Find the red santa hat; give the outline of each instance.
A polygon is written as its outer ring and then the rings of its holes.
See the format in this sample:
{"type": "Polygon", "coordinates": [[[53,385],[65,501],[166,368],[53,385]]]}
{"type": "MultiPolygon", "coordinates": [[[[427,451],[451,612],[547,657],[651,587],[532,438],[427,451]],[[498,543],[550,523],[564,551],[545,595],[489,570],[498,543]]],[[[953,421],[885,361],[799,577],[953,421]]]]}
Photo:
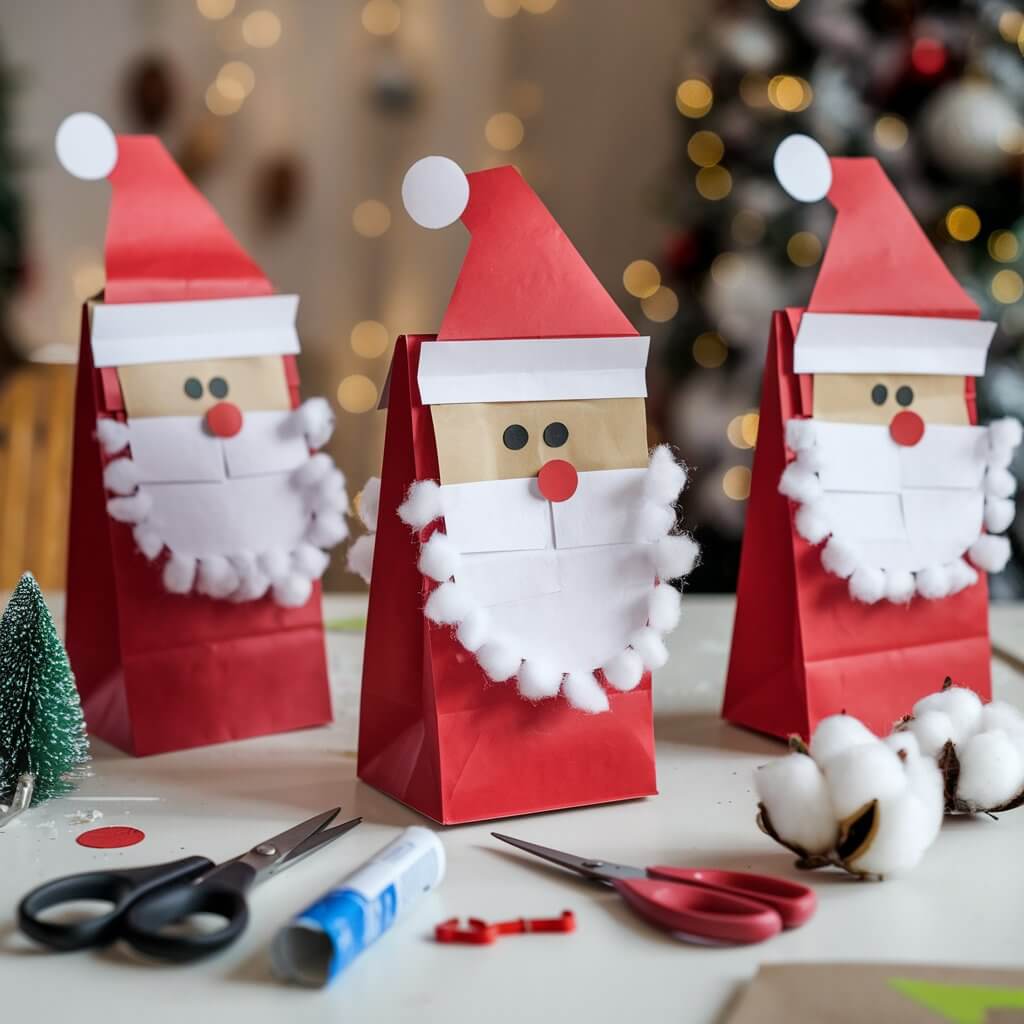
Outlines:
{"type": "Polygon", "coordinates": [[[895,373],[981,376],[995,325],[979,320],[979,309],[948,270],[876,158],[829,158],[817,142],[801,134],[784,139],[775,154],[775,173],[780,183],[793,198],[810,203],[827,196],[836,210],[835,224],[808,307],[801,321],[794,349],[794,367],[797,373],[895,373]]]}
{"type": "Polygon", "coordinates": [[[433,156],[418,161],[406,174],[402,188],[403,202],[411,217],[423,227],[442,228],[460,218],[471,233],[470,244],[436,341],[421,345],[418,381],[424,404],[645,397],[645,371],[649,338],[640,338],[535,193],[514,167],[504,167],[466,174],[449,158],[433,156]]]}
{"type": "Polygon", "coordinates": [[[92,335],[94,356],[97,366],[298,352],[299,345],[294,326],[297,296],[274,295],[271,283],[226,227],[214,209],[186,177],[156,136],[117,136],[96,113],[76,113],[63,120],[56,135],[57,158],[71,175],[86,180],[109,179],[113,188],[105,246],[106,283],[103,304],[94,307],[92,335]]]}

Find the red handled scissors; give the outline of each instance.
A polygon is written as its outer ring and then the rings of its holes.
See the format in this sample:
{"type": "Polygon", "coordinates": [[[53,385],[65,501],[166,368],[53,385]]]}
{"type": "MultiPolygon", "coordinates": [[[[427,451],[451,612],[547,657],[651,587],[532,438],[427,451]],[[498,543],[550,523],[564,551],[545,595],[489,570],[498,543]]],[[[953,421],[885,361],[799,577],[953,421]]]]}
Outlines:
{"type": "Polygon", "coordinates": [[[777,877],[714,869],[696,869],[667,866],[637,867],[584,858],[494,832],[494,837],[531,854],[613,887],[639,916],[679,937],[720,944],[747,944],[767,940],[786,928],[795,928],[805,923],[816,911],[816,895],[808,887],[777,877]]]}

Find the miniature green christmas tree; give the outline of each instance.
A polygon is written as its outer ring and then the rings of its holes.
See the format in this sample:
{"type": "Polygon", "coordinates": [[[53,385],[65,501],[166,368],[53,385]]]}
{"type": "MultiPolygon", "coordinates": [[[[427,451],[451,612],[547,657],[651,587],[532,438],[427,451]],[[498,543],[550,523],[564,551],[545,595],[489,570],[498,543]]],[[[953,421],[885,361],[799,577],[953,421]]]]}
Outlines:
{"type": "Polygon", "coordinates": [[[88,742],[79,698],[67,655],[34,576],[26,572],[18,582],[0,622],[0,804],[9,804],[22,773],[35,775],[33,805],[71,790],[68,774],[88,760],[88,742]]]}

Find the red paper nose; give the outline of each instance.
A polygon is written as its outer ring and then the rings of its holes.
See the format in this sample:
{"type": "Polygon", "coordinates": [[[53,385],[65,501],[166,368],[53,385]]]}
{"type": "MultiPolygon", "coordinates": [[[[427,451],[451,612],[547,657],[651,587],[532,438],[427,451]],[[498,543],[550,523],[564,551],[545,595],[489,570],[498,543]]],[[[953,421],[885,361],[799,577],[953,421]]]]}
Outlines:
{"type": "Polygon", "coordinates": [[[564,501],[572,497],[576,491],[578,484],[578,475],[573,465],[565,460],[551,460],[544,464],[538,474],[538,485],[543,496],[548,500],[554,502],[564,501]]]}
{"type": "Polygon", "coordinates": [[[925,431],[925,423],[917,413],[907,410],[898,413],[890,422],[889,429],[892,439],[898,444],[909,447],[917,444],[923,436],[925,431]]]}
{"type": "Polygon", "coordinates": [[[242,427],[243,417],[241,410],[232,402],[219,402],[208,410],[206,414],[206,422],[209,429],[216,437],[229,438],[238,434],[242,427]]]}

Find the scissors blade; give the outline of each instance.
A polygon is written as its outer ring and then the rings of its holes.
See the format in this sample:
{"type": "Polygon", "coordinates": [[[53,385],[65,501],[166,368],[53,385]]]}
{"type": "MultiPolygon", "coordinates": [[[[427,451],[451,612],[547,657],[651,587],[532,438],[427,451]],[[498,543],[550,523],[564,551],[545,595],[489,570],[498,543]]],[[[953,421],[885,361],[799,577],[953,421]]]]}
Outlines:
{"type": "Polygon", "coordinates": [[[647,877],[646,869],[581,857],[543,846],[531,843],[492,831],[493,837],[540,858],[559,865],[586,877],[608,883],[621,879],[647,877]]]}
{"type": "Polygon", "coordinates": [[[323,829],[315,833],[299,844],[277,864],[274,870],[284,870],[343,836],[363,822],[360,816],[328,829],[323,829]]]}
{"type": "MultiPolygon", "coordinates": [[[[335,807],[314,816],[290,828],[255,845],[236,859],[247,864],[254,869],[256,875],[254,881],[260,881],[273,874],[301,847],[322,835],[327,826],[332,822],[340,811],[340,807],[335,807]]],[[[313,844],[307,852],[311,852],[320,844],[313,844]]]]}

